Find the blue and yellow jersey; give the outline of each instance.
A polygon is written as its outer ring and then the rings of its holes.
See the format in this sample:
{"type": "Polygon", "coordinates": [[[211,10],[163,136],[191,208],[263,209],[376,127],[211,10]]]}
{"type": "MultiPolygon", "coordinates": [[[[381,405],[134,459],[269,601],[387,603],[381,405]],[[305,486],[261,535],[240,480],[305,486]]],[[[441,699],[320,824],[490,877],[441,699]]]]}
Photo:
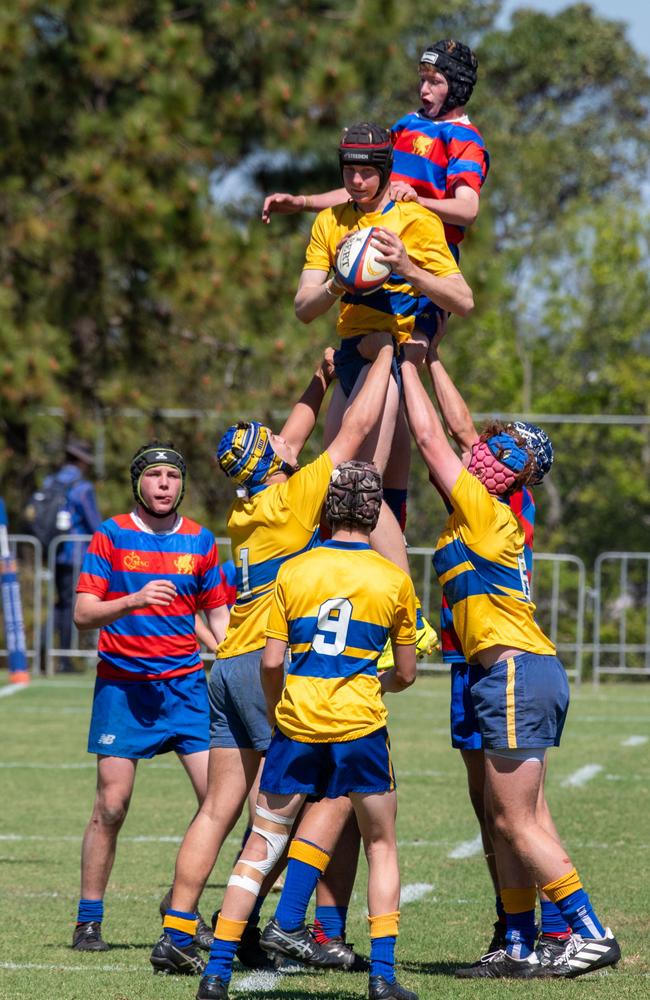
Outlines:
{"type": "Polygon", "coordinates": [[[497,644],[536,653],[554,655],[555,647],[542,631],[534,619],[535,606],[531,600],[524,531],[516,515],[508,504],[491,495],[476,477],[463,468],[453,489],[450,499],[453,510],[437,543],[433,561],[466,661],[473,661],[481,651],[497,644]]]}
{"type": "MultiPolygon", "coordinates": [[[[414,202],[391,202],[381,211],[365,213],[351,201],[319,213],[313,225],[303,270],[321,270],[327,272],[334,266],[337,245],[347,233],[371,226],[383,226],[394,231],[402,240],[411,259],[421,268],[438,277],[461,273],[447,245],[442,223],[438,216],[414,202]]],[[[433,304],[399,274],[392,273],[381,288],[363,296],[345,292],[339,301],[338,332],[342,339],[375,331],[390,331],[399,343],[408,340],[416,328],[428,329],[435,321],[433,304]]]]}
{"type": "Polygon", "coordinates": [[[292,560],[283,566],[278,577],[265,635],[290,643],[291,665],[276,713],[277,726],[288,737],[303,742],[340,742],[360,738],[385,725],[387,716],[377,672],[377,661],[389,635],[397,645],[415,643],[415,595],[411,579],[399,568],[372,550],[367,543],[329,541],[317,549],[292,560]]]}
{"type": "Polygon", "coordinates": [[[217,652],[217,658],[230,657],[263,648],[268,614],[277,573],[284,562],[314,546],[317,541],[321,512],[333,467],[326,451],[317,459],[292,475],[287,482],[269,486],[249,498],[236,500],[229,512],[227,525],[236,571],[237,597],[231,612],[227,633],[217,652]]]}

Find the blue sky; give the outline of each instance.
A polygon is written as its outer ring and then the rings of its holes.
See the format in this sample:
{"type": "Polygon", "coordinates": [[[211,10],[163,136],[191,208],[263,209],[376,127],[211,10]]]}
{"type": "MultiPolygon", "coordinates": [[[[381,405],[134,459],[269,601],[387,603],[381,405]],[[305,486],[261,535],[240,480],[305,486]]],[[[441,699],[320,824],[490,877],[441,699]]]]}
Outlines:
{"type": "MultiPolygon", "coordinates": [[[[587,0],[590,6],[602,16],[612,20],[624,21],[627,25],[627,36],[636,49],[650,59],[650,0],[587,0]]],[[[506,23],[512,10],[522,8],[528,8],[553,13],[572,5],[568,0],[504,0],[503,13],[506,23]]]]}

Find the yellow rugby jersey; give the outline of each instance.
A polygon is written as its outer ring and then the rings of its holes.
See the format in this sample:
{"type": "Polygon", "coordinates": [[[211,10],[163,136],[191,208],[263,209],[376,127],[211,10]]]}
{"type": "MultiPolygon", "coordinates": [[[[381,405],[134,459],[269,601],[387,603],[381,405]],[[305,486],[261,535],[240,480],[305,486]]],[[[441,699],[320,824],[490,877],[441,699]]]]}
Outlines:
{"type": "Polygon", "coordinates": [[[276,576],[283,563],[316,544],[322,509],[333,467],[328,453],[324,452],[319,458],[297,471],[285,483],[269,486],[250,498],[236,500],[229,511],[227,526],[237,575],[237,598],[231,612],[227,633],[217,652],[217,658],[230,657],[263,648],[268,614],[276,576]]]}
{"type": "Polygon", "coordinates": [[[411,579],[399,568],[372,550],[367,543],[331,541],[286,563],[278,575],[266,632],[267,636],[289,642],[292,660],[276,715],[277,726],[285,735],[302,742],[343,742],[364,736],[384,726],[387,716],[377,673],[377,661],[389,634],[398,645],[415,643],[415,593],[411,579]]]}
{"type": "MultiPolygon", "coordinates": [[[[461,273],[446,243],[443,224],[438,216],[414,202],[391,202],[381,211],[365,213],[351,202],[324,210],[318,214],[312,228],[310,243],[307,248],[304,269],[328,271],[334,267],[337,243],[349,232],[376,225],[393,230],[402,240],[411,259],[420,267],[438,277],[461,273]]],[[[381,288],[362,296],[347,292],[340,298],[337,331],[342,339],[375,331],[390,331],[399,343],[408,340],[415,328],[436,330],[432,302],[396,273],[392,273],[381,288]]]]}
{"type": "Polygon", "coordinates": [[[450,500],[453,510],[437,543],[433,561],[439,581],[452,611],[453,623],[467,661],[475,660],[479,652],[495,645],[502,645],[540,654],[555,655],[555,647],[542,631],[534,619],[535,605],[531,602],[524,550],[524,534],[518,519],[507,504],[490,494],[478,479],[463,469],[453,489],[450,500]]]}

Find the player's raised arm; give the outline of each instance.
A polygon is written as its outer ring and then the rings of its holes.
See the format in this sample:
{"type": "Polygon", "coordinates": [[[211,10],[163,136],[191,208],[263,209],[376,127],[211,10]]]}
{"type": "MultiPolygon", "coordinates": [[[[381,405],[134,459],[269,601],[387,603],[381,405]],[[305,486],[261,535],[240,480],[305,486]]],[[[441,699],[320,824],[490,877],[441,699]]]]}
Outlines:
{"type": "Polygon", "coordinates": [[[275,193],[265,197],[261,218],[265,224],[270,223],[272,214],[294,214],[305,211],[319,211],[345,202],[349,197],[345,188],[341,188],[313,195],[294,195],[286,193],[275,193]]]}
{"type": "Polygon", "coordinates": [[[403,349],[404,353],[401,370],[408,421],[418,448],[427,466],[444,493],[449,497],[454,486],[463,468],[462,463],[451,447],[439,417],[419,378],[415,360],[419,354],[418,346],[406,344],[403,349]]]}
{"type": "Polygon", "coordinates": [[[387,388],[394,356],[393,341],[390,333],[385,332],[370,335],[378,348],[378,353],[368,372],[362,387],[346,411],[339,432],[328,447],[327,451],[334,466],[354,457],[362,443],[378,423],[385,404],[387,388]]]}
{"type": "Polygon", "coordinates": [[[427,356],[427,367],[440,411],[448,432],[461,449],[463,460],[468,459],[473,445],[478,441],[479,437],[468,406],[441,361],[438,352],[438,345],[446,333],[447,321],[446,317],[438,317],[438,328],[429,348],[427,356]]]}
{"type": "Polygon", "coordinates": [[[327,348],[323,354],[321,361],[310,382],[300,398],[294,406],[279,435],[299,453],[312,432],[316,423],[322,402],[329,386],[335,376],[333,361],[333,348],[327,348]]]}

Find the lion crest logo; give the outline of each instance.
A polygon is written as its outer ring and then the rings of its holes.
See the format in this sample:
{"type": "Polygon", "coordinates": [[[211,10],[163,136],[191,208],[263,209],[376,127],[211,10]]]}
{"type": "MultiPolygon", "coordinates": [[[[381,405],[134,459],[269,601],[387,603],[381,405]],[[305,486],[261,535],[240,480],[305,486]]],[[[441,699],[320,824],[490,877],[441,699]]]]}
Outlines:
{"type": "Polygon", "coordinates": [[[179,574],[184,574],[191,575],[194,571],[194,565],[193,556],[189,554],[181,554],[174,561],[175,568],[179,574]]]}
{"type": "Polygon", "coordinates": [[[147,561],[143,560],[135,551],[130,551],[124,558],[124,564],[127,570],[132,571],[142,569],[146,569],[148,565],[147,561]]]}
{"type": "Polygon", "coordinates": [[[433,140],[421,135],[413,139],[412,147],[413,153],[419,156],[426,157],[429,153],[433,144],[433,140]]]}

